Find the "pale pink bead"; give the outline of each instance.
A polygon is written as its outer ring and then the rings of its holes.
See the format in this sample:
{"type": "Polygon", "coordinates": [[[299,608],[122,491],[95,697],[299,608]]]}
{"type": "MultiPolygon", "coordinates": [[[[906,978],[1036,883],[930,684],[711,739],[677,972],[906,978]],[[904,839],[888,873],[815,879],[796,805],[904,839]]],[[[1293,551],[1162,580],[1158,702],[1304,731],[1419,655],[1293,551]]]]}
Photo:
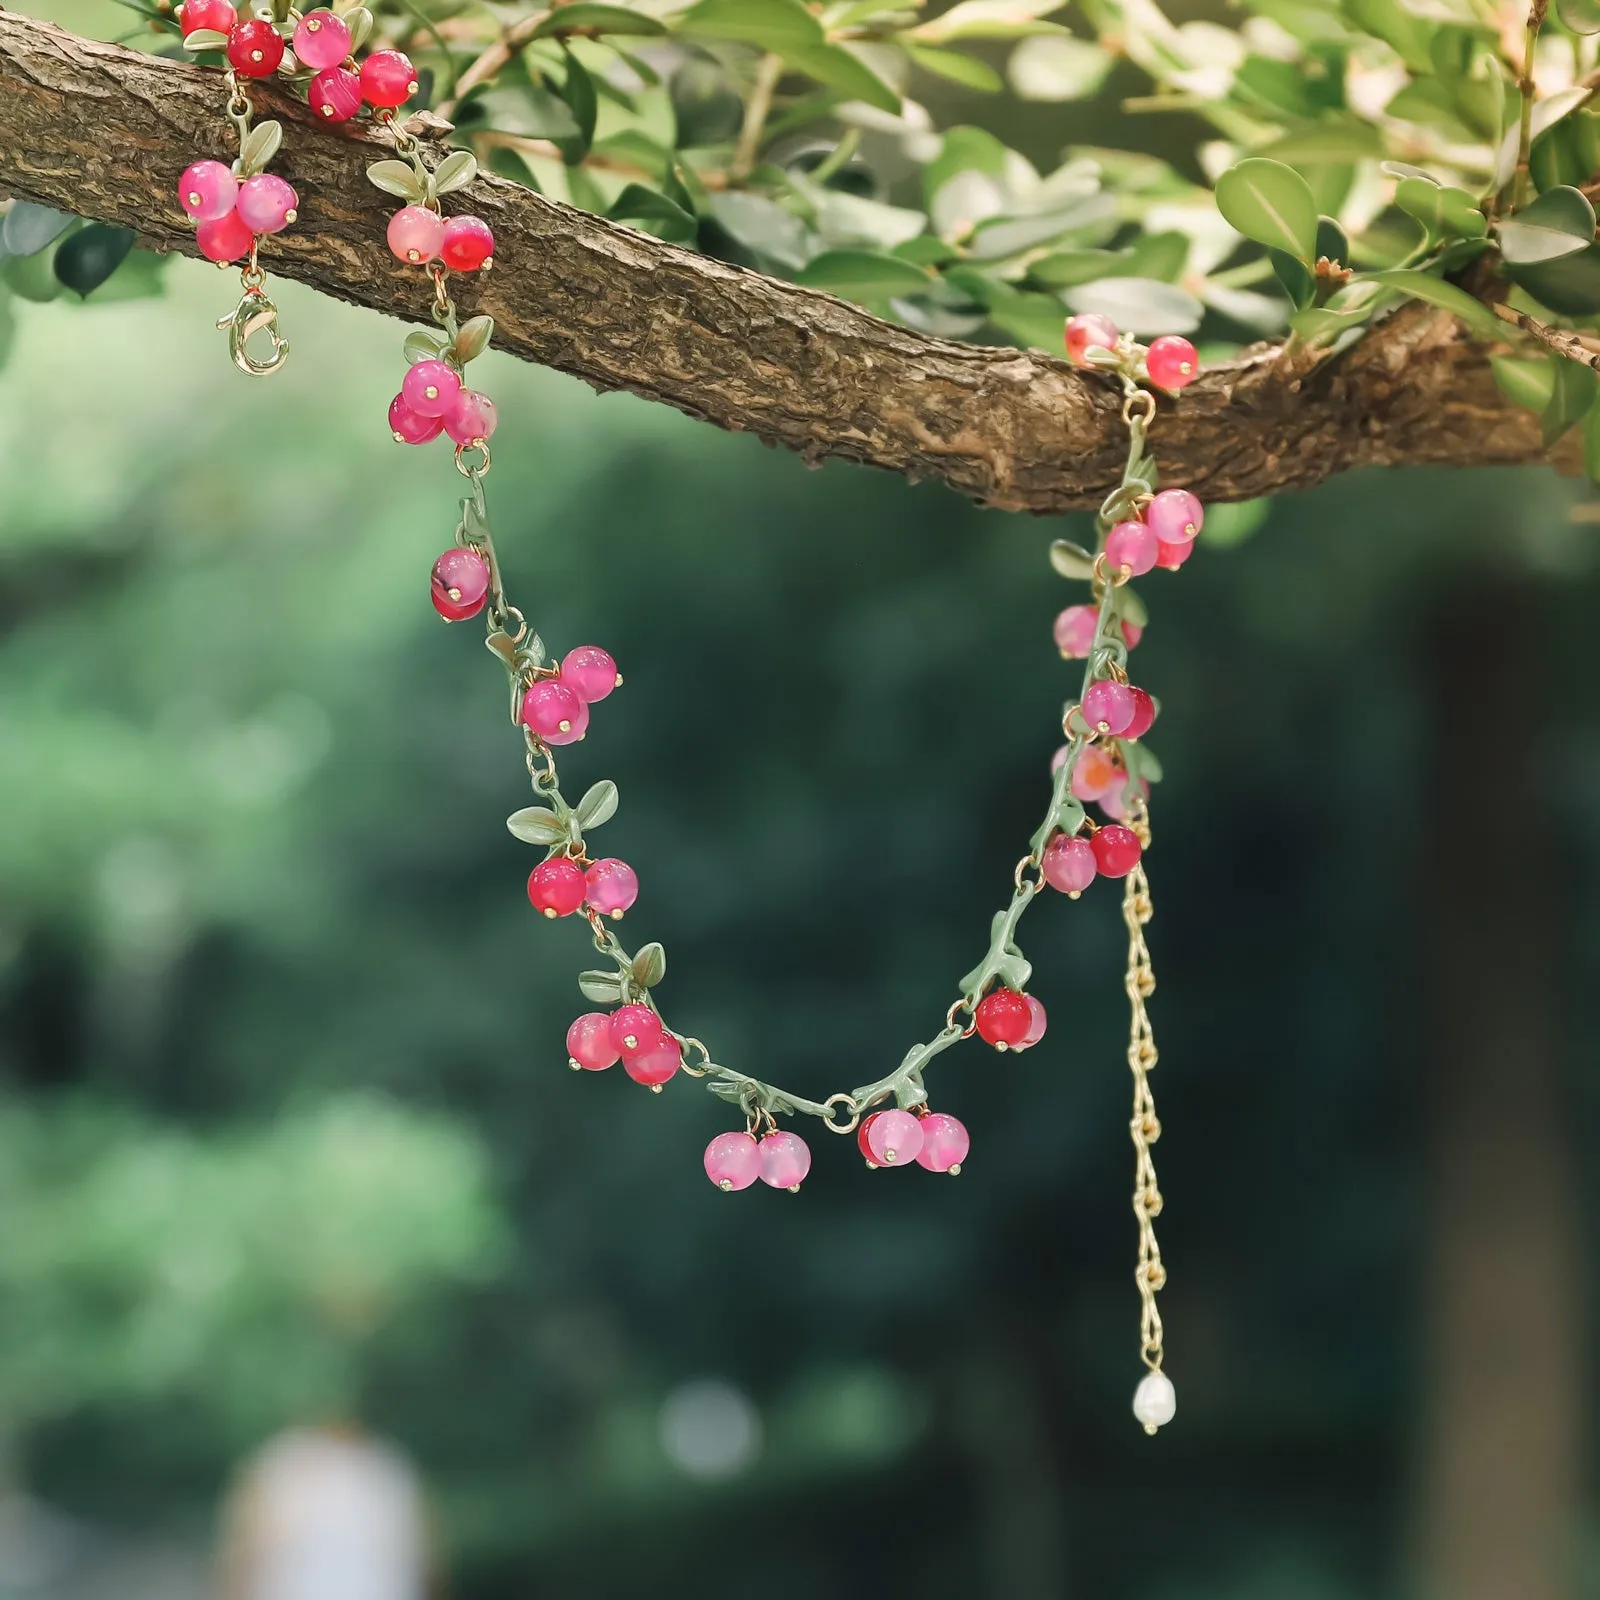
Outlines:
{"type": "Polygon", "coordinates": [[[1118,781],[1119,769],[1110,755],[1098,746],[1090,745],[1082,751],[1074,768],[1070,787],[1074,797],[1086,801],[1096,801],[1118,781]]]}
{"type": "Polygon", "coordinates": [[[872,1160],[880,1166],[901,1166],[909,1164],[917,1158],[922,1145],[922,1132],[919,1119],[904,1110],[893,1109],[877,1113],[867,1131],[865,1143],[872,1160]]]}
{"type": "Polygon", "coordinates": [[[971,1147],[967,1129],[956,1117],[935,1111],[920,1118],[922,1143],[916,1158],[919,1165],[935,1173],[958,1175],[971,1147]]]}
{"type": "Polygon", "coordinates": [[[579,1017],[569,1027],[566,1038],[569,1058],[581,1068],[592,1071],[604,1070],[615,1064],[620,1055],[610,1036],[610,1017],[604,1013],[590,1013],[579,1017]]]}
{"type": "Polygon", "coordinates": [[[667,1037],[649,1049],[632,1055],[624,1053],[623,1064],[625,1073],[635,1081],[656,1089],[672,1077],[679,1069],[682,1063],[680,1047],[675,1039],[667,1037]]]}
{"type": "Polygon", "coordinates": [[[430,359],[412,364],[403,381],[401,394],[413,412],[426,417],[446,417],[461,390],[461,380],[455,370],[442,360],[430,359]]]}
{"type": "Polygon", "coordinates": [[[1146,521],[1162,544],[1176,544],[1192,540],[1201,530],[1204,520],[1203,504],[1191,492],[1181,489],[1162,490],[1154,497],[1145,513],[1146,521]]]}
{"type": "Polygon", "coordinates": [[[442,243],[444,224],[438,213],[424,206],[410,204],[394,213],[389,222],[386,235],[388,246],[397,259],[413,264],[428,263],[436,257],[442,243]]]}
{"type": "Polygon", "coordinates": [[[228,166],[216,160],[204,160],[191,165],[183,172],[178,185],[178,195],[182,208],[196,221],[211,221],[227,216],[234,208],[239,190],[238,182],[228,166]]]}
{"type": "Polygon", "coordinates": [[[759,1145],[750,1134],[743,1132],[727,1132],[714,1137],[706,1148],[704,1158],[705,1171],[711,1182],[724,1192],[747,1189],[761,1176],[762,1160],[759,1145]]]}
{"type": "Polygon", "coordinates": [[[1082,714],[1090,726],[1098,731],[1115,735],[1124,731],[1135,718],[1136,704],[1128,688],[1108,678],[1092,684],[1083,699],[1082,714]]]}
{"type": "Polygon", "coordinates": [[[261,173],[251,177],[240,185],[236,209],[240,218],[258,236],[276,234],[297,219],[298,195],[292,186],[276,174],[261,173]]]}
{"type": "Polygon", "coordinates": [[[586,872],[587,900],[590,906],[603,914],[618,918],[635,904],[639,893],[639,883],[635,870],[621,860],[614,858],[605,858],[592,864],[586,872]]]}
{"type": "Polygon", "coordinates": [[[1079,364],[1084,364],[1086,351],[1091,348],[1110,349],[1116,345],[1118,338],[1117,326],[1108,318],[1096,313],[1074,315],[1067,320],[1065,331],[1065,346],[1070,359],[1079,364]]]}
{"type": "Polygon", "coordinates": [[[339,66],[350,55],[351,33],[344,20],[325,8],[308,12],[298,24],[293,37],[293,50],[298,61],[304,66],[316,71],[339,66]]]}
{"type": "Polygon", "coordinates": [[[195,239],[202,255],[213,262],[230,263],[248,255],[256,237],[233,209],[223,216],[198,223],[195,239]]]}
{"type": "Polygon", "coordinates": [[[356,115],[362,104],[361,80],[356,73],[336,66],[317,73],[308,86],[308,102],[319,119],[331,122],[348,120],[356,115]]]}
{"type": "Polygon", "coordinates": [[[621,681],[615,661],[609,653],[600,647],[582,646],[570,651],[561,664],[560,680],[587,702],[592,703],[605,699],[621,681]]]}
{"type": "Polygon", "coordinates": [[[1136,647],[1142,637],[1144,630],[1144,625],[1125,620],[1121,624],[1122,632],[1128,649],[1136,647]]]}
{"type": "Polygon", "coordinates": [[[1105,553],[1108,564],[1113,568],[1127,567],[1133,576],[1141,576],[1154,568],[1159,552],[1159,542],[1155,533],[1146,523],[1134,519],[1117,523],[1106,536],[1105,553]]]}
{"type": "Polygon", "coordinates": [[[1020,1051],[1029,1048],[1041,1040],[1047,1028],[1047,1015],[1044,1007],[1038,999],[1030,994],[1024,997],[1029,1011],[1030,1021],[1028,1030],[1022,1039],[1014,1048],[1020,1051]]]}
{"type": "Polygon", "coordinates": [[[1063,745],[1056,750],[1051,759],[1050,768],[1051,775],[1055,776],[1070,756],[1072,747],[1068,745],[1063,745]]]}
{"type": "Polygon", "coordinates": [[[1041,874],[1052,888],[1072,896],[1080,895],[1093,881],[1098,872],[1093,851],[1086,839],[1058,834],[1045,849],[1041,865],[1041,874]]]}
{"type": "MultiPolygon", "coordinates": [[[[1130,813],[1130,796],[1129,781],[1126,776],[1098,802],[1102,811],[1109,817],[1119,822],[1126,821],[1130,813]]],[[[1141,778],[1131,792],[1147,799],[1149,795],[1149,784],[1141,778]]]]}
{"type": "Polygon", "coordinates": [[[541,679],[533,684],[524,696],[522,704],[522,721],[548,745],[570,744],[582,738],[587,728],[589,715],[587,706],[568,688],[555,679],[541,679]]]}
{"type": "Polygon", "coordinates": [[[811,1154],[805,1141],[797,1133],[778,1131],[765,1136],[759,1144],[761,1180],[772,1187],[796,1191],[808,1174],[811,1166],[811,1154]]]}
{"type": "Polygon", "coordinates": [[[1054,626],[1054,640],[1061,655],[1066,658],[1086,658],[1092,649],[1096,634],[1099,614],[1097,606],[1077,605],[1065,609],[1056,618],[1054,626]]]}
{"type": "Polygon", "coordinates": [[[389,425],[396,442],[415,444],[425,443],[435,438],[443,431],[444,423],[442,417],[425,417],[414,412],[407,403],[403,394],[399,394],[391,401],[388,412],[389,425]]]}
{"type": "Polygon", "coordinates": [[[1175,391],[1186,387],[1198,375],[1199,365],[1196,349],[1189,340],[1176,336],[1163,336],[1153,341],[1147,353],[1146,366],[1152,383],[1168,391],[1175,391]]]}
{"type": "Polygon", "coordinates": [[[475,391],[462,389],[444,418],[446,431],[455,442],[467,445],[483,443],[492,437],[497,427],[497,409],[487,396],[475,391]]]}

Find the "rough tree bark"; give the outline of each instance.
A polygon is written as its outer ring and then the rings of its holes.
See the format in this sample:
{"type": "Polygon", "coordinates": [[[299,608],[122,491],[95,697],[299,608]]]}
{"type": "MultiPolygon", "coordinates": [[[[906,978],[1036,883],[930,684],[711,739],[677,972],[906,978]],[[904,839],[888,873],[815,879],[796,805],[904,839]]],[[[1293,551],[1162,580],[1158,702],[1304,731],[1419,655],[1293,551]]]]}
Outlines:
{"type": "MultiPolygon", "coordinates": [[[[996,508],[1051,513],[1097,504],[1118,479],[1125,447],[1115,386],[1036,352],[967,345],[923,337],[829,296],[709,259],[485,175],[471,201],[496,230],[497,270],[458,286],[465,307],[494,315],[501,349],[579,376],[599,389],[622,389],[798,451],[809,461],[840,457],[943,483],[996,508]]],[[[1165,404],[1152,438],[1163,473],[1216,502],[1310,486],[1338,471],[1369,465],[1577,462],[1570,439],[1552,458],[1541,447],[1538,420],[1498,395],[1484,355],[1446,314],[1413,304],[1339,357],[1314,368],[1306,358],[1269,347],[1207,372],[1176,404],[1165,404]]],[[[193,231],[174,200],[174,177],[198,155],[230,155],[221,81],[214,72],[87,40],[22,16],[0,14],[0,191],[137,229],[147,246],[194,253],[193,231]]],[[[283,154],[275,164],[302,195],[300,223],[263,247],[268,270],[370,308],[425,321],[430,294],[424,275],[399,265],[383,244],[389,199],[367,184],[363,169],[387,144],[374,129],[319,126],[291,95],[256,89],[260,107],[289,125],[283,154]]]]}

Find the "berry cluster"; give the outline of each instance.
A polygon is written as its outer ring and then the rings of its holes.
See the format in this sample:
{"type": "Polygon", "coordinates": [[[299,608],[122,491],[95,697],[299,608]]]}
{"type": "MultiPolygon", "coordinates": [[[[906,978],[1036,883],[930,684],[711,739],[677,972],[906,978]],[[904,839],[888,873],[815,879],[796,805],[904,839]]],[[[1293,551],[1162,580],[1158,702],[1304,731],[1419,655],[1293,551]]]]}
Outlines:
{"type": "Polygon", "coordinates": [[[636,903],[640,884],[634,870],[618,858],[604,858],[586,865],[563,853],[550,858],[535,868],[528,880],[529,902],[546,917],[554,919],[574,914],[586,905],[594,912],[619,920],[636,903]]]}
{"type": "Polygon", "coordinates": [[[704,1166],[707,1176],[714,1185],[725,1192],[745,1190],[759,1180],[771,1187],[797,1192],[811,1168],[811,1153],[805,1141],[798,1134],[774,1129],[758,1141],[750,1132],[727,1132],[713,1138],[705,1149],[704,1166]]]}
{"type": "Polygon", "coordinates": [[[460,215],[445,219],[439,211],[426,205],[412,204],[394,213],[387,228],[387,243],[397,259],[412,265],[425,265],[437,260],[450,270],[464,272],[489,269],[493,265],[494,236],[487,223],[473,215],[460,215]]]}
{"type": "Polygon", "coordinates": [[[574,1070],[601,1071],[621,1062],[628,1077],[657,1091],[682,1065],[681,1047],[676,1037],[667,1031],[656,1012],[646,1004],[624,1004],[611,1013],[595,1012],[579,1016],[570,1026],[566,1038],[569,1063],[574,1070]]]}
{"type": "Polygon", "coordinates": [[[247,256],[259,237],[275,234],[297,219],[298,196],[292,186],[274,174],[263,172],[243,175],[240,162],[231,167],[209,158],[190,165],[179,178],[178,191],[179,204],[197,224],[196,237],[201,254],[222,266],[247,256]]]}
{"type": "Polygon", "coordinates": [[[520,720],[547,745],[560,746],[577,742],[587,735],[590,705],[606,698],[621,681],[614,659],[600,647],[582,646],[570,651],[555,673],[537,678],[523,695],[520,720]]]}
{"type": "Polygon", "coordinates": [[[869,1169],[909,1165],[913,1162],[932,1172],[958,1175],[971,1145],[966,1127],[953,1116],[920,1108],[915,1112],[894,1108],[869,1114],[860,1123],[857,1133],[858,1146],[869,1169]]]}
{"type": "MultiPolygon", "coordinates": [[[[1178,336],[1167,335],[1156,338],[1143,353],[1139,375],[1158,388],[1175,393],[1192,383],[1199,373],[1199,357],[1191,341],[1178,336]]],[[[1089,353],[1094,350],[1117,352],[1122,337],[1111,319],[1096,312],[1072,316],[1066,323],[1065,344],[1068,356],[1074,363],[1087,366],[1097,364],[1089,353]]],[[[1127,349],[1134,349],[1130,340],[1127,349]]]]}
{"type": "Polygon", "coordinates": [[[497,409],[486,395],[464,387],[460,362],[445,356],[427,358],[412,364],[388,409],[388,421],[394,440],[400,443],[423,444],[445,433],[458,445],[482,445],[495,433],[498,423],[497,409]]]}

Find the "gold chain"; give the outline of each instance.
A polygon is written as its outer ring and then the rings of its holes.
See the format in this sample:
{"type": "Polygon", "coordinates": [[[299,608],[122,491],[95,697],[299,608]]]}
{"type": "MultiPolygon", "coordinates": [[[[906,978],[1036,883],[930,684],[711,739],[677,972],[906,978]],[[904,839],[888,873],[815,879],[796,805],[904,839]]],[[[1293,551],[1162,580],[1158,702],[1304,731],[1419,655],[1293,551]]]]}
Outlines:
{"type": "MultiPolygon", "coordinates": [[[[1146,1003],[1156,984],[1143,929],[1154,913],[1142,857],[1124,881],[1123,915],[1129,938],[1125,985],[1130,1007],[1130,1028],[1127,1058],[1134,1086],[1130,1131],[1136,1154],[1133,1205],[1140,1234],[1136,1280],[1141,1302],[1141,1356],[1150,1371],[1160,1372],[1163,1358],[1163,1325],[1155,1297],[1167,1280],[1153,1223],[1163,1207],[1151,1151],[1161,1132],[1148,1076],[1159,1060],[1146,1003]]],[[[1129,821],[1146,851],[1150,842],[1149,818],[1142,804],[1135,803],[1129,821]]]]}

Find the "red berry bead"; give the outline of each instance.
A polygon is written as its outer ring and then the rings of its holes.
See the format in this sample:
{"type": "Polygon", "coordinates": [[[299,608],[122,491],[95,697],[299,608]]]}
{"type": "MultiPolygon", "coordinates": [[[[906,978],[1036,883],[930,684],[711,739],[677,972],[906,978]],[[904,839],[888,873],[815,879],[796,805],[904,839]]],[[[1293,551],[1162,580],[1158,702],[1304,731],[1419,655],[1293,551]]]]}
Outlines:
{"type": "Polygon", "coordinates": [[[1152,383],[1167,391],[1178,391],[1193,382],[1199,371],[1198,355],[1194,346],[1185,338],[1174,336],[1165,336],[1154,339],[1146,355],[1146,367],[1152,383]]]}
{"type": "Polygon", "coordinates": [[[1128,650],[1136,647],[1144,631],[1144,625],[1125,620],[1121,624],[1122,631],[1128,650]]]}
{"type": "Polygon", "coordinates": [[[260,18],[234,24],[230,32],[227,53],[230,64],[241,75],[250,78],[264,78],[273,74],[281,63],[285,52],[284,41],[273,24],[260,18]]]}
{"type": "Polygon", "coordinates": [[[249,178],[240,185],[236,209],[241,220],[258,236],[275,235],[297,219],[298,196],[293,187],[280,177],[271,173],[260,173],[249,178]]]}
{"type": "Polygon", "coordinates": [[[956,1117],[943,1113],[930,1113],[920,1118],[923,1141],[916,1159],[919,1165],[932,1172],[958,1175],[970,1149],[970,1140],[967,1129],[956,1117]]]}
{"type": "Polygon", "coordinates": [[[1130,685],[1130,692],[1135,702],[1135,716],[1119,737],[1131,741],[1139,740],[1153,725],[1156,714],[1156,706],[1151,696],[1140,688],[1130,685]]]}
{"type": "Polygon", "coordinates": [[[403,394],[398,394],[391,402],[388,412],[389,426],[396,442],[415,444],[425,443],[435,438],[444,430],[443,417],[419,415],[407,403],[403,394]]]}
{"type": "Polygon", "coordinates": [[[1120,735],[1132,721],[1136,705],[1127,687],[1107,678],[1092,684],[1084,697],[1081,712],[1091,728],[1103,734],[1120,735]]]}
{"type": "Polygon", "coordinates": [[[435,358],[413,363],[403,380],[401,393],[410,409],[421,416],[444,418],[454,404],[461,390],[460,375],[446,362],[435,358]]]}
{"type": "Polygon", "coordinates": [[[214,262],[230,263],[248,255],[256,237],[234,210],[221,217],[201,222],[196,231],[197,244],[203,256],[214,262]]]}
{"type": "Polygon", "coordinates": [[[357,73],[341,67],[333,67],[317,73],[308,86],[308,103],[319,118],[330,122],[348,120],[356,114],[362,104],[361,81],[357,73]]]}
{"type": "Polygon", "coordinates": [[[712,1183],[725,1192],[744,1190],[754,1184],[761,1175],[762,1159],[756,1140],[746,1132],[726,1132],[710,1140],[704,1155],[705,1172],[712,1183]]]}
{"type": "Polygon", "coordinates": [[[1092,745],[1083,749],[1074,768],[1070,786],[1072,794],[1078,799],[1088,801],[1098,800],[1113,787],[1120,777],[1120,769],[1110,754],[1097,746],[1092,745]]]}
{"type": "Polygon", "coordinates": [[[1079,896],[1093,881],[1098,871],[1093,850],[1088,840],[1058,833],[1046,848],[1041,863],[1041,875],[1050,886],[1073,897],[1079,896]]]}
{"type": "Polygon", "coordinates": [[[394,213],[387,227],[386,238],[389,248],[396,258],[410,264],[426,264],[438,256],[445,225],[439,214],[426,206],[408,205],[394,213]]]}
{"type": "Polygon", "coordinates": [[[1065,332],[1065,344],[1069,358],[1079,365],[1085,364],[1086,353],[1089,348],[1112,349],[1119,339],[1116,325],[1107,317],[1094,313],[1075,315],[1067,320],[1065,332]]]}
{"type": "Polygon", "coordinates": [[[190,165],[180,177],[177,191],[181,207],[196,221],[219,220],[233,210],[239,194],[239,184],[231,169],[223,163],[215,160],[203,160],[190,165]]]}
{"type": "Polygon", "coordinates": [[[606,858],[591,864],[586,873],[588,903],[597,911],[619,920],[636,902],[639,892],[639,883],[635,870],[617,858],[606,858]]]}
{"type": "Polygon", "coordinates": [[[1157,493],[1146,510],[1145,519],[1160,542],[1177,544],[1193,540],[1203,527],[1204,509],[1197,497],[1187,490],[1171,489],[1157,493]]]}
{"type": "Polygon", "coordinates": [[[908,1165],[916,1160],[922,1147],[923,1137],[920,1119],[908,1112],[896,1108],[877,1113],[864,1125],[862,1141],[870,1164],[882,1167],[908,1165]]]}
{"type": "Polygon", "coordinates": [[[858,1147],[869,1168],[876,1168],[877,1164],[873,1157],[869,1144],[869,1131],[879,1113],[870,1113],[861,1121],[857,1130],[857,1139],[858,1147]]]}
{"type": "Polygon", "coordinates": [[[1028,995],[1024,997],[1029,1010],[1030,1022],[1028,1030],[1023,1038],[1015,1047],[1019,1052],[1030,1048],[1041,1040],[1047,1028],[1047,1015],[1043,1004],[1033,996],[1028,995]]]}
{"type": "Polygon", "coordinates": [[[564,855],[546,861],[535,868],[528,881],[528,895],[533,906],[545,916],[553,919],[570,915],[578,910],[585,897],[585,882],[583,873],[574,862],[564,855]]]}
{"type": "Polygon", "coordinates": [[[1098,871],[1104,876],[1114,878],[1125,877],[1139,862],[1142,852],[1138,836],[1129,828],[1114,823],[1098,830],[1091,841],[1098,871]]]}
{"type": "Polygon", "coordinates": [[[1002,987],[991,992],[980,1001],[975,1014],[976,1027],[980,1037],[998,1049],[1016,1046],[1026,1037],[1032,1022],[1032,1015],[1026,999],[1021,993],[1002,987]]]}
{"type": "Polygon", "coordinates": [[[339,67],[351,53],[351,31],[344,20],[326,8],[307,12],[297,25],[293,37],[293,47],[296,58],[304,66],[314,71],[339,67]]]}
{"type": "Polygon", "coordinates": [[[236,9],[226,0],[185,0],[177,14],[184,37],[200,29],[229,34],[238,21],[236,9]]]}
{"type": "Polygon", "coordinates": [[[611,1041],[624,1061],[658,1048],[666,1038],[663,1026],[659,1018],[651,1008],[637,1003],[621,1006],[610,1014],[608,1023],[611,1041]]]}
{"type": "Polygon", "coordinates": [[[665,1037],[648,1051],[631,1056],[624,1055],[623,1062],[624,1071],[635,1081],[657,1090],[677,1072],[682,1064],[681,1049],[675,1039],[665,1037]]]}
{"type": "Polygon", "coordinates": [[[490,580],[489,566],[477,552],[459,547],[447,551],[439,557],[432,570],[431,585],[432,604],[440,616],[451,622],[471,618],[481,611],[486,601],[490,580]]]}
{"type": "Polygon", "coordinates": [[[811,1154],[805,1141],[797,1134],[785,1131],[775,1131],[765,1136],[759,1143],[761,1180],[769,1186],[796,1192],[810,1171],[811,1154]]]}
{"type": "Polygon", "coordinates": [[[487,395],[462,388],[444,418],[445,429],[456,443],[466,445],[483,445],[497,429],[497,409],[487,395]]]}
{"type": "Polygon", "coordinates": [[[1180,543],[1162,543],[1159,548],[1157,566],[1165,570],[1177,570],[1190,558],[1196,547],[1196,541],[1191,539],[1180,543]]]}
{"type": "Polygon", "coordinates": [[[1159,542],[1154,531],[1144,521],[1126,520],[1115,525],[1106,536],[1105,553],[1108,563],[1113,569],[1126,567],[1132,576],[1143,576],[1155,567],[1159,551],[1159,542]]]}
{"type": "Polygon", "coordinates": [[[542,679],[532,685],[524,696],[522,703],[522,721],[547,744],[557,746],[574,743],[583,737],[587,729],[589,714],[587,706],[557,679],[542,679]]]}
{"type": "Polygon", "coordinates": [[[360,67],[360,79],[363,96],[370,105],[379,108],[397,108],[416,93],[419,88],[412,62],[402,53],[395,50],[378,50],[369,55],[360,67]]]}
{"type": "Polygon", "coordinates": [[[588,704],[604,700],[622,680],[613,657],[601,647],[583,646],[571,650],[560,665],[560,680],[588,704]]]}
{"type": "Polygon", "coordinates": [[[445,266],[454,271],[467,272],[491,268],[494,248],[493,232],[482,219],[469,215],[452,217],[444,223],[442,244],[439,254],[445,266]]]}
{"type": "Polygon", "coordinates": [[[595,1012],[582,1015],[571,1024],[567,1033],[566,1040],[570,1061],[575,1068],[592,1071],[605,1070],[617,1062],[620,1055],[610,1037],[608,1014],[595,1012]]]}

